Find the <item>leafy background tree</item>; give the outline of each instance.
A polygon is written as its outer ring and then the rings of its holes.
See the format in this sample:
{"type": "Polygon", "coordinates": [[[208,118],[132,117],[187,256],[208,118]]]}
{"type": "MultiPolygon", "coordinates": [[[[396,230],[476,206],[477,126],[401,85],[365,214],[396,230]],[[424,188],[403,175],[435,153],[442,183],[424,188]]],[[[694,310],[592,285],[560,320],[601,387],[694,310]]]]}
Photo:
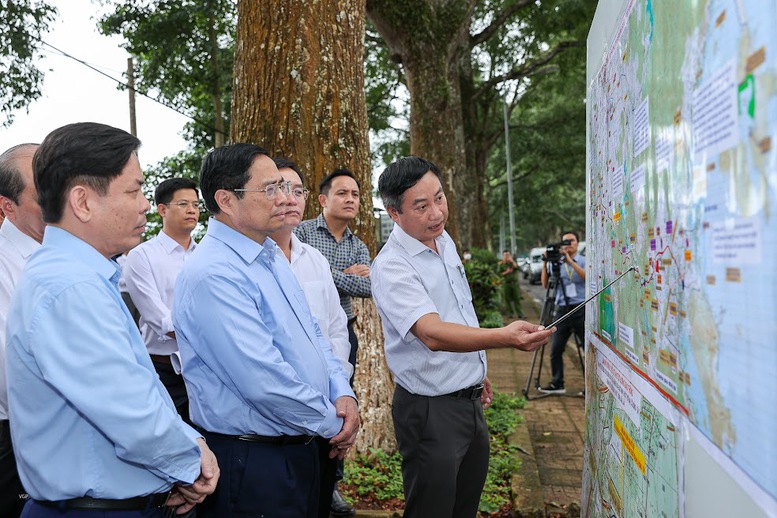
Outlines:
{"type": "Polygon", "coordinates": [[[0,113],[4,117],[3,126],[10,126],[13,121],[13,111],[26,107],[41,95],[41,85],[44,75],[43,71],[35,64],[40,57],[40,39],[56,16],[57,10],[45,2],[33,2],[29,0],[0,0],[0,78],[0,113]]]}

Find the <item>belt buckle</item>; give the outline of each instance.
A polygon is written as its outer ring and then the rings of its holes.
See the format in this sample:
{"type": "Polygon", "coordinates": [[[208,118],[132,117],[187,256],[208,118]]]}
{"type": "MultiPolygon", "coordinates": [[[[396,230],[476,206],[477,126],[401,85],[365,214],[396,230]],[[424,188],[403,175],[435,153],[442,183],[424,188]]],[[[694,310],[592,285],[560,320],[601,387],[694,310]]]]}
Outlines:
{"type": "Polygon", "coordinates": [[[473,387],[472,386],[472,391],[470,397],[471,400],[475,400],[480,399],[482,392],[484,388],[484,384],[480,384],[473,387]]]}

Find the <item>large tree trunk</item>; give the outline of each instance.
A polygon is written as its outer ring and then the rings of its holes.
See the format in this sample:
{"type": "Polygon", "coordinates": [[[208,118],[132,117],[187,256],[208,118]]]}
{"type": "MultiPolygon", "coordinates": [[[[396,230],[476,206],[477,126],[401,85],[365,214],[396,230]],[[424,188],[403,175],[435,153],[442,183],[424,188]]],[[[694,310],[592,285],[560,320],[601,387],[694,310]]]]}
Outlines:
{"type": "Polygon", "coordinates": [[[411,153],[428,159],[438,165],[443,173],[446,193],[449,201],[450,217],[446,228],[458,244],[468,246],[472,232],[483,232],[470,227],[469,209],[474,186],[466,180],[466,160],[459,74],[459,61],[462,52],[468,48],[469,28],[472,12],[477,0],[367,0],[367,11],[371,20],[390,48],[395,58],[403,64],[410,96],[410,135],[411,153]]]}
{"type": "MultiPolygon", "coordinates": [[[[363,71],[365,16],[364,0],[324,0],[305,2],[239,0],[235,55],[234,84],[230,135],[233,142],[250,142],[266,147],[273,156],[286,156],[298,163],[305,173],[307,186],[315,193],[320,180],[335,168],[350,168],[360,180],[363,194],[359,217],[353,229],[374,254],[377,247],[371,195],[372,185],[363,71]]],[[[380,320],[372,300],[355,299],[354,309],[359,318],[357,328],[360,346],[355,390],[361,406],[362,427],[356,451],[365,452],[370,447],[394,448],[390,406],[392,386],[385,361],[380,320]]],[[[316,196],[310,196],[305,217],[314,217],[320,210],[316,196]]]]}

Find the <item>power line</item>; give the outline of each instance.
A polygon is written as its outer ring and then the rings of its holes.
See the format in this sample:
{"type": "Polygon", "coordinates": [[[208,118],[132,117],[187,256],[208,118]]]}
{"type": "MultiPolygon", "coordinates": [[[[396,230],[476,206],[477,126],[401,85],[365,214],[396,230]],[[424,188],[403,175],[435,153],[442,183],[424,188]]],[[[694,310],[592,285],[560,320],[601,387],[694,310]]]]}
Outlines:
{"type": "MultiPolygon", "coordinates": [[[[123,81],[112,76],[93,65],[66,52],[50,44],[42,39],[38,39],[43,45],[57,52],[63,56],[73,60],[125,88],[129,88],[128,84],[123,81]]],[[[191,115],[174,106],[161,99],[153,97],[136,87],[135,91],[154,102],[174,111],[183,116],[202,126],[206,129],[212,132],[219,132],[225,135],[224,132],[219,131],[209,123],[191,115]]]]}

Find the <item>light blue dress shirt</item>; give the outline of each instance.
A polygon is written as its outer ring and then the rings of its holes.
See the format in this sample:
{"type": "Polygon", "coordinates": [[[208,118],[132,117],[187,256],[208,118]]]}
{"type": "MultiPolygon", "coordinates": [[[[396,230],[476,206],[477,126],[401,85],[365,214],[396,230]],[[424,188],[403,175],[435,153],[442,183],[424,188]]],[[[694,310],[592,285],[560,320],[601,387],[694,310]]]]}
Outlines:
{"type": "Polygon", "coordinates": [[[11,429],[21,481],[33,499],[58,500],[82,497],[121,499],[167,491],[176,482],[191,484],[200,473],[200,451],[196,441],[199,434],[180,419],[167,392],[155,372],[142,339],[118,292],[118,267],[85,242],[57,227],[47,226],[42,247],[29,259],[12,301],[8,322],[7,376],[11,429]]]}
{"type": "Polygon", "coordinates": [[[331,438],[341,430],[343,423],[332,403],[341,396],[355,397],[347,377],[311,314],[303,292],[287,261],[276,258],[276,244],[269,238],[261,245],[211,217],[206,236],[191,255],[178,278],[173,306],[173,317],[182,363],[182,369],[190,399],[191,420],[208,431],[230,435],[255,434],[270,436],[286,435],[311,435],[331,438]]]}
{"type": "Polygon", "coordinates": [[[398,384],[413,394],[425,396],[439,396],[478,384],[485,379],[487,368],[486,354],[483,350],[463,353],[431,350],[409,330],[423,315],[437,313],[442,321],[475,327],[479,326],[472,302],[472,294],[454,243],[446,232],[434,240],[438,253],[403,231],[399,225],[395,225],[388,240],[374,261],[371,273],[373,297],[381,317],[385,341],[385,350],[387,363],[398,384]]]}
{"type": "MultiPolygon", "coordinates": [[[[564,256],[560,262],[560,275],[569,303],[570,307],[575,306],[581,303],[585,300],[585,282],[570,265],[566,264],[564,256]]],[[[556,294],[555,302],[556,306],[566,306],[567,304],[563,294],[560,289],[556,294]]],[[[579,265],[585,270],[586,266],[585,257],[577,253],[572,260],[579,265]]],[[[548,264],[548,271],[550,277],[552,265],[548,264]]]]}

